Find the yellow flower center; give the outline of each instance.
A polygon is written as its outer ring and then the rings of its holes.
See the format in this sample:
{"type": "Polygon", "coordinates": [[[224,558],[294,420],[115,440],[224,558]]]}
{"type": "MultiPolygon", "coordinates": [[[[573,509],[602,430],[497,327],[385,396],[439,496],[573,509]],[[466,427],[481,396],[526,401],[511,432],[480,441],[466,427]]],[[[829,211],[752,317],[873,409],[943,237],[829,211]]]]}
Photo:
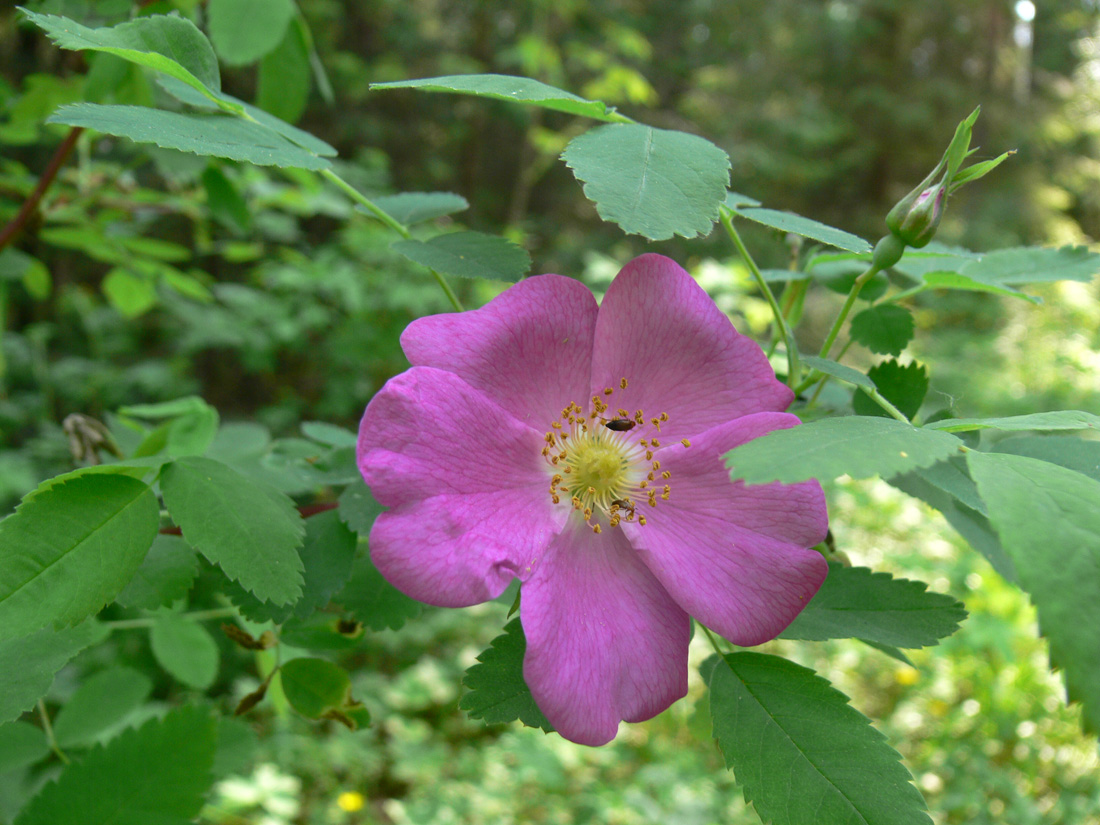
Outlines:
{"type": "MultiPolygon", "coordinates": [[[[601,521],[614,528],[624,521],[646,525],[646,517],[636,509],[642,506],[656,507],[659,500],[669,500],[671,492],[670,474],[653,455],[661,447],[660,428],[670,418],[665,412],[648,419],[641,408],[632,413],[622,408],[611,411],[610,402],[615,390],[609,387],[593,397],[588,412],[574,401],[563,409],[559,420],[551,422],[542,453],[553,472],[549,492],[553,504],[573,507],[596,534],[601,532],[601,521]]],[[[619,389],[627,388],[627,378],[619,381],[619,389]]],[[[680,442],[687,448],[691,443],[683,438],[680,442]]]]}

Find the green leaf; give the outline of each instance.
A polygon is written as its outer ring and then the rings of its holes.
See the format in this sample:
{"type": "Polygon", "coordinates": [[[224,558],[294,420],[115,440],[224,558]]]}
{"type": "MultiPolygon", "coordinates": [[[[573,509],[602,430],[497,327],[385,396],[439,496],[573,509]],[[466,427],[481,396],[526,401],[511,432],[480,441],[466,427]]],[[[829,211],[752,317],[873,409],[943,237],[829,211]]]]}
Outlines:
{"type": "Polygon", "coordinates": [[[852,384],[874,390],[875,385],[867,376],[855,369],[832,360],[811,356],[800,356],[804,364],[821,373],[829,375],[852,384]]]}
{"type": "Polygon", "coordinates": [[[747,800],[764,821],[778,825],[809,825],[815,823],[834,825],[931,825],[923,800],[898,756],[868,719],[849,705],[845,696],[812,671],[779,657],[749,651],[707,658],[700,670],[709,687],[713,732],[729,768],[733,770],[747,800]]]}
{"type": "Polygon", "coordinates": [[[206,194],[207,206],[212,216],[238,233],[245,233],[251,224],[251,216],[246,202],[235,186],[217,166],[209,164],[203,172],[201,180],[206,194]]]}
{"type": "Polygon", "coordinates": [[[318,421],[306,421],[301,424],[301,431],[306,437],[323,444],[335,447],[357,447],[357,434],[340,426],[318,421]]]}
{"type": "Polygon", "coordinates": [[[1041,303],[1041,299],[1027,294],[1008,286],[983,282],[957,272],[933,272],[924,276],[923,280],[926,287],[932,289],[945,289],[984,292],[1023,299],[1035,304],[1041,303]]]}
{"type": "Polygon", "coordinates": [[[1100,417],[1086,412],[1070,410],[1048,412],[1007,417],[983,419],[945,419],[927,424],[926,428],[950,432],[992,429],[1007,431],[1024,431],[1095,430],[1100,429],[1100,417]]]}
{"type": "Polygon", "coordinates": [[[159,146],[201,155],[221,157],[267,166],[288,167],[318,170],[327,168],[331,165],[328,161],[297,145],[263,124],[243,120],[231,115],[178,113],[137,106],[78,103],[60,107],[46,122],[91,128],[104,133],[128,138],[139,143],[153,143],[159,146]]]}
{"type": "Polygon", "coordinates": [[[116,596],[135,573],[156,536],[159,525],[159,508],[151,487],[133,478],[119,474],[102,473],[77,476],[61,483],[46,482],[25,498],[15,513],[0,522],[0,639],[28,634],[47,625],[72,625],[95,613],[116,596]]]}
{"type": "Polygon", "coordinates": [[[119,408],[119,415],[125,419],[169,420],[149,432],[133,452],[132,457],[137,458],[161,454],[180,457],[190,455],[200,455],[208,449],[217,433],[219,422],[219,416],[216,409],[197,396],[189,396],[158,404],[136,405],[119,408]]]}
{"type": "Polygon", "coordinates": [[[350,529],[364,537],[368,536],[375,519],[384,510],[361,479],[357,482],[349,485],[341,494],[338,500],[338,512],[341,519],[350,529]]]}
{"type": "Polygon", "coordinates": [[[955,247],[933,241],[921,249],[907,248],[902,258],[893,268],[897,272],[918,281],[933,273],[958,272],[968,261],[980,259],[981,255],[960,247],[955,247]]]}
{"type": "Polygon", "coordinates": [[[464,231],[434,236],[429,241],[409,240],[399,241],[393,244],[394,250],[415,262],[445,274],[467,278],[478,278],[504,281],[512,283],[517,282],[530,269],[531,259],[526,250],[503,238],[472,231],[464,231]]]}
{"type": "Polygon", "coordinates": [[[997,441],[993,447],[993,451],[1025,456],[1046,461],[1083,474],[1100,482],[1100,441],[1066,436],[1017,436],[997,441]]]}
{"type": "Polygon", "coordinates": [[[914,320],[911,311],[893,304],[883,304],[861,311],[851,319],[850,334],[853,339],[877,354],[898,356],[913,337],[915,329],[914,320]]]}
{"type": "Polygon", "coordinates": [[[1009,157],[1015,154],[1015,150],[1011,150],[1000,155],[995,158],[977,163],[960,170],[954,175],[949,192],[953,193],[964,184],[972,182],[985,176],[1009,157]]]}
{"type": "Polygon", "coordinates": [[[259,623],[270,622],[282,625],[292,614],[303,620],[326,604],[336,592],[348,582],[357,546],[357,537],[340,519],[336,510],[323,512],[306,519],[306,538],[300,554],[304,567],[304,583],[302,597],[292,604],[277,606],[267,602],[261,602],[240,588],[236,593],[231,588],[228,595],[248,619],[259,623]]]}
{"type": "Polygon", "coordinates": [[[153,686],[151,680],[140,672],[128,667],[111,667],[86,679],[61,709],[54,722],[54,732],[58,743],[62,748],[83,747],[93,744],[101,735],[123,722],[148,698],[153,686]]]}
{"type": "Polygon", "coordinates": [[[258,747],[259,739],[251,724],[243,718],[219,717],[217,721],[217,748],[212,769],[215,778],[223,779],[233,774],[248,775],[247,769],[258,747]]]}
{"type": "Polygon", "coordinates": [[[219,660],[219,651],[216,643],[207,630],[198,622],[173,614],[167,614],[156,617],[150,633],[150,640],[152,651],[159,664],[176,679],[193,688],[204,690],[212,685],[217,675],[219,660]]]}
{"type": "Polygon", "coordinates": [[[57,672],[85,647],[103,640],[109,634],[104,626],[93,621],[88,621],[76,627],[58,631],[45,629],[28,636],[0,641],[0,724],[13,720],[32,707],[49,689],[57,672]]]}
{"type": "Polygon", "coordinates": [[[258,75],[256,101],[259,107],[269,112],[274,116],[290,123],[297,122],[304,112],[308,103],[311,86],[311,76],[309,34],[301,19],[292,19],[287,27],[282,40],[275,49],[264,56],[260,64],[258,75]]]}
{"type": "Polygon", "coordinates": [[[949,595],[929,592],[924,582],[893,578],[887,573],[876,573],[867,568],[830,563],[828,576],[818,592],[789,626],[779,635],[783,638],[813,641],[841,638],[856,638],[881,645],[914,648],[936,645],[940,639],[953,634],[967,614],[962,605],[949,595]]]}
{"type": "Polygon", "coordinates": [[[317,719],[334,710],[338,710],[350,702],[351,682],[347,671],[332,663],[319,658],[298,658],[286,662],[279,671],[283,690],[291,706],[304,716],[317,719]]]}
{"type": "Polygon", "coordinates": [[[878,475],[886,478],[931,464],[963,449],[961,440],[948,434],[915,427],[893,419],[861,416],[845,416],[819,420],[784,430],[777,430],[741,446],[726,454],[725,459],[734,480],[742,479],[751,484],[779,481],[791,483],[813,479],[827,480],[846,474],[856,479],[878,475]]]}
{"type": "MultiPolygon", "coordinates": [[[[459,195],[447,192],[407,192],[373,199],[374,204],[403,224],[410,225],[468,209],[469,205],[466,199],[459,195]]],[[[369,216],[374,215],[363,207],[357,207],[357,210],[369,216]]]]}
{"type": "Polygon", "coordinates": [[[220,80],[216,56],[209,42],[191,21],[179,16],[156,15],[138,18],[116,26],[90,29],[64,17],[36,13],[21,9],[26,17],[41,28],[59,47],[72,50],[91,50],[109,53],[128,61],[154,69],[185,83],[206,96],[213,97],[220,89],[220,80]]]}
{"type": "Polygon", "coordinates": [[[628,234],[640,234],[652,240],[666,240],[676,234],[689,238],[708,235],[726,197],[730,163],[725,152],[705,139],[682,132],[663,130],[637,124],[615,124],[595,128],[573,139],[565,149],[562,158],[582,183],[585,195],[594,202],[601,219],[616,223],[628,234]]]}
{"type": "Polygon", "coordinates": [[[207,8],[210,36],[219,57],[229,65],[242,65],[254,62],[275,49],[280,43],[295,12],[294,0],[210,0],[207,8]]]}
{"type": "Polygon", "coordinates": [[[1100,537],[1100,481],[1047,462],[1023,456],[972,451],[967,454],[970,471],[989,510],[989,518],[1004,547],[1013,560],[1020,583],[1038,609],[1041,633],[1049,639],[1051,664],[1064,670],[1068,699],[1083,703],[1084,726],[1093,733],[1100,731],[1100,537]]]}
{"type": "Polygon", "coordinates": [[[980,259],[968,262],[959,270],[961,274],[975,280],[1002,286],[1068,280],[1088,282],[1100,271],[1100,255],[1082,246],[1064,246],[1057,249],[1050,248],[1026,247],[999,250],[983,255],[980,259]]]}
{"type": "Polygon", "coordinates": [[[528,104],[604,121],[615,121],[623,119],[613,108],[600,101],[589,100],[529,78],[494,74],[472,74],[444,76],[383,83],[374,83],[369,86],[371,90],[411,88],[429,92],[445,92],[471,95],[510,102],[528,104]]]}
{"type": "MultiPolygon", "coordinates": [[[[904,366],[894,359],[889,359],[869,369],[868,375],[883,396],[895,406],[902,413],[911,419],[917,414],[928,390],[929,382],[926,366],[913,362],[904,366]]],[[[857,415],[870,416],[884,416],[888,414],[881,407],[865,394],[857,393],[853,398],[853,408],[857,415]]]]}
{"type": "Polygon", "coordinates": [[[104,746],[93,749],[81,762],[67,766],[56,781],[46,785],[18,816],[12,825],[187,825],[198,815],[213,779],[211,771],[216,745],[216,722],[207,710],[195,707],[185,707],[168,712],[162,719],[151,719],[136,730],[128,730],[104,746]]]}
{"type": "Polygon", "coordinates": [[[518,720],[528,727],[537,727],[549,733],[554,730],[535,702],[523,677],[523,661],[526,644],[520,620],[516,618],[507,624],[502,635],[493,640],[490,646],[477,657],[479,663],[468,669],[462,682],[469,691],[460,699],[459,707],[467,711],[471,718],[481,719],[490,724],[506,723],[518,720]]]}
{"type": "Polygon", "coordinates": [[[855,253],[869,253],[872,248],[868,242],[855,235],[794,213],[765,208],[740,206],[733,210],[740,216],[775,229],[819,241],[828,245],[855,253]]]}
{"type": "Polygon", "coordinates": [[[158,302],[154,279],[124,267],[114,267],[104,278],[101,287],[110,304],[128,319],[136,318],[148,311],[158,302]]]}
{"type": "Polygon", "coordinates": [[[724,205],[732,210],[736,210],[740,207],[744,206],[751,207],[757,207],[761,206],[761,202],[749,196],[738,193],[730,190],[725,197],[724,205]]]}
{"type": "Polygon", "coordinates": [[[43,759],[50,751],[43,730],[27,722],[17,721],[0,726],[0,775],[27,767],[43,759]]]}
{"type": "Polygon", "coordinates": [[[272,488],[251,480],[219,462],[207,458],[187,457],[165,465],[160,476],[161,489],[167,507],[187,542],[260,599],[279,604],[291,602],[300,597],[303,565],[297,551],[305,532],[305,526],[290,499],[272,488]]]}
{"type": "Polygon", "coordinates": [[[422,608],[421,603],[403,594],[386,581],[374,566],[368,555],[364,554],[354,561],[350,581],[334,599],[341,604],[359,621],[374,630],[399,629],[406,621],[419,615],[422,608]]]}

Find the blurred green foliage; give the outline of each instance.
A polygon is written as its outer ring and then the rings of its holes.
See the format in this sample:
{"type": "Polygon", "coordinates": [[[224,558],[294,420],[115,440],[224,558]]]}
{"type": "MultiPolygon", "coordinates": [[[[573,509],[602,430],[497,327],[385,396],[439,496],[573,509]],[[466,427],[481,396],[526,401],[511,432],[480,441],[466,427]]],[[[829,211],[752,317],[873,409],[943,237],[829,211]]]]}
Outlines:
{"type": "MultiPolygon", "coordinates": [[[[367,91],[370,83],[468,71],[522,74],[616,105],[656,126],[697,130],[730,152],[733,189],[872,239],[884,233],[883,215],[938,159],[944,125],[983,105],[976,143],[1019,150],[1016,157],[954,201],[937,237],[975,249],[1030,243],[1087,242],[1100,235],[1099,9],[1079,0],[1040,3],[1029,48],[1010,1],[978,0],[722,3],[715,0],[460,2],[456,0],[313,0],[301,3],[273,59],[224,69],[223,86],[330,141],[348,161],[340,172],[370,194],[439,190],[463,194],[472,208],[442,221],[509,235],[533,255],[536,271],[568,272],[601,289],[627,257],[654,248],[684,261],[746,332],[766,327],[767,310],[721,240],[645,244],[600,221],[557,156],[579,127],[568,115],[458,97],[367,91]]],[[[44,478],[73,466],[61,420],[74,411],[102,419],[121,406],[201,394],[227,420],[257,420],[279,435],[295,434],[304,419],[354,425],[370,395],[405,364],[397,338],[410,319],[449,308],[434,281],[388,247],[393,236],[311,175],[242,166],[85,135],[37,213],[0,259],[0,512],[44,478]]],[[[629,728],[608,748],[591,751],[529,729],[484,727],[456,711],[462,672],[498,632],[511,599],[465,612],[433,610],[399,630],[370,633],[338,659],[356,672],[354,688],[375,721],[365,732],[309,723],[291,713],[276,683],[270,703],[222,736],[248,756],[219,751],[219,785],[203,817],[207,823],[526,822],[753,822],[709,737],[702,686],[654,722],[629,728]]],[[[825,674],[900,747],[940,823],[1078,823],[1100,818],[1096,742],[1079,734],[1078,712],[1064,707],[1026,600],[961,543],[938,515],[880,483],[848,483],[829,490],[837,543],[855,562],[922,579],[966,601],[972,617],[942,648],[915,652],[912,669],[856,643],[772,646],[825,674]]],[[[931,367],[930,409],[953,405],[971,415],[1022,413],[1055,407],[1100,409],[1100,296],[1094,283],[1043,286],[1043,307],[989,295],[925,293],[915,299],[915,355],[931,367]]],[[[41,123],[59,105],[80,99],[149,105],[167,98],[140,70],[111,58],[55,50],[6,7],[0,13],[0,227],[13,218],[67,130],[41,123]]],[[[72,696],[83,675],[122,663],[158,673],[145,634],[119,632],[61,673],[47,701],[54,708],[72,696]]],[[[222,665],[214,690],[229,712],[271,666],[268,652],[245,653],[219,637],[222,665]]],[[[103,26],[132,13],[129,0],[44,0],[31,7],[103,26]]],[[[0,774],[0,821],[56,772],[54,768],[0,774]]],[[[785,267],[792,252],[774,231],[748,226],[743,232],[763,265],[785,267]]],[[[807,337],[822,336],[814,319],[831,317],[841,297],[815,286],[806,299],[807,337]]],[[[195,0],[155,0],[142,10],[204,15],[195,0]]],[[[152,695],[163,705],[186,691],[162,673],[152,695]]],[[[500,287],[461,283],[468,305],[485,301],[500,287]]],[[[191,607],[217,608],[203,570],[191,607]]],[[[871,362],[857,346],[849,358],[871,362]]]]}

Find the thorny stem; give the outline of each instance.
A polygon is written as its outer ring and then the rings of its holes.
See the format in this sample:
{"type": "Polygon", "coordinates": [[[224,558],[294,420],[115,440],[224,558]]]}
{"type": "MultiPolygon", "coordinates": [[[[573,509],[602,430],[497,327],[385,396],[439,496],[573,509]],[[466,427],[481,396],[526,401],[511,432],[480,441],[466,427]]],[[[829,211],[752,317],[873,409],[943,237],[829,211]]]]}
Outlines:
{"type": "Polygon", "coordinates": [[[783,312],[760,270],[744,244],[732,221],[733,212],[723,205],[720,209],[720,220],[736,249],[750,271],[757,285],[764,295],[772,311],[775,322],[786,347],[788,364],[788,385],[793,388],[799,380],[799,362],[797,345],[783,312]]]}
{"type": "MultiPolygon", "coordinates": [[[[214,608],[200,611],[178,614],[179,617],[197,621],[205,621],[236,616],[238,611],[234,608],[226,608],[214,608]]],[[[107,621],[102,623],[110,630],[139,629],[150,628],[157,619],[154,617],[136,619],[107,621]]]]}
{"type": "Polygon", "coordinates": [[[47,190],[70,155],[79,137],[83,131],[83,127],[73,127],[57,149],[34,189],[17,214],[0,232],[0,250],[5,249],[25,226],[47,190]]]}
{"type": "Polygon", "coordinates": [[[44,732],[51,750],[56,754],[61,762],[66,765],[70,764],[70,760],[62,750],[57,741],[43,699],[39,698],[37,705],[38,710],[42,723],[44,732]]]}
{"type": "MultiPolygon", "coordinates": [[[[406,226],[398,221],[349,184],[335,172],[327,168],[319,172],[322,176],[342,190],[346,195],[366,209],[384,224],[399,234],[406,240],[411,239],[411,234],[406,226]]],[[[461,312],[464,308],[449,284],[441,273],[429,267],[430,271],[456,310],[461,312]]]]}

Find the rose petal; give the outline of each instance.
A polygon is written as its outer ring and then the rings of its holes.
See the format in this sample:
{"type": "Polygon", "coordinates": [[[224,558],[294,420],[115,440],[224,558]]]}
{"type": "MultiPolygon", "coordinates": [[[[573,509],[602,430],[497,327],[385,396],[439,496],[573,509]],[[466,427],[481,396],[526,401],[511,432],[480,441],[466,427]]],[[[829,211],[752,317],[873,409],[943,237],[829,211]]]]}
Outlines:
{"type": "Polygon", "coordinates": [[[755,412],[786,409],[794,394],[778,380],[759,345],[736,332],[731,322],[687,272],[669,258],[648,253],[629,262],[611,284],[601,306],[596,327],[592,393],[607,387],[616,388],[609,402],[611,409],[644,410],[649,418],[665,411],[671,418],[662,431],[675,438],[690,437],[720,423],[755,412]],[[626,390],[617,389],[621,377],[629,379],[626,390]]]}
{"type": "Polygon", "coordinates": [[[412,322],[402,335],[401,344],[411,363],[449,370],[515,413],[516,417],[543,432],[569,402],[583,403],[588,393],[592,347],[598,305],[589,289],[575,280],[556,275],[541,275],[521,281],[478,310],[425,317],[412,322]]]}
{"type": "Polygon", "coordinates": [[[690,449],[678,444],[660,451],[661,468],[670,472],[671,499],[644,509],[648,524],[626,523],[621,525],[645,562],[680,606],[702,623],[738,645],[756,645],[775,637],[793,620],[819,588],[828,570],[822,554],[807,548],[825,539],[827,516],[823,493],[815,481],[792,485],[772,484],[749,487],[731,481],[720,456],[730,449],[768,431],[797,424],[797,417],[779,413],[763,413],[722,424],[693,439],[690,449]]]}
{"type": "Polygon", "coordinates": [[[539,707],[561,735],[582,745],[602,745],[615,737],[620,720],[635,722],[653,717],[687,693],[687,651],[690,634],[690,621],[639,559],[620,530],[606,530],[598,536],[574,521],[559,536],[522,590],[521,617],[527,643],[523,674],[539,707]]]}
{"type": "Polygon", "coordinates": [[[565,520],[567,511],[551,507],[546,489],[542,486],[494,492],[439,496],[389,510],[378,517],[370,533],[371,559],[388,582],[414,599],[437,606],[464,607],[498,597],[515,576],[525,580],[536,567],[565,520]]]}
{"type": "Polygon", "coordinates": [[[415,367],[391,379],[371,401],[360,424],[357,452],[359,468],[377,500],[390,507],[439,495],[497,491],[536,485],[548,488],[551,474],[541,454],[544,434],[515,419],[510,413],[451,372],[425,367],[415,367]]]}

